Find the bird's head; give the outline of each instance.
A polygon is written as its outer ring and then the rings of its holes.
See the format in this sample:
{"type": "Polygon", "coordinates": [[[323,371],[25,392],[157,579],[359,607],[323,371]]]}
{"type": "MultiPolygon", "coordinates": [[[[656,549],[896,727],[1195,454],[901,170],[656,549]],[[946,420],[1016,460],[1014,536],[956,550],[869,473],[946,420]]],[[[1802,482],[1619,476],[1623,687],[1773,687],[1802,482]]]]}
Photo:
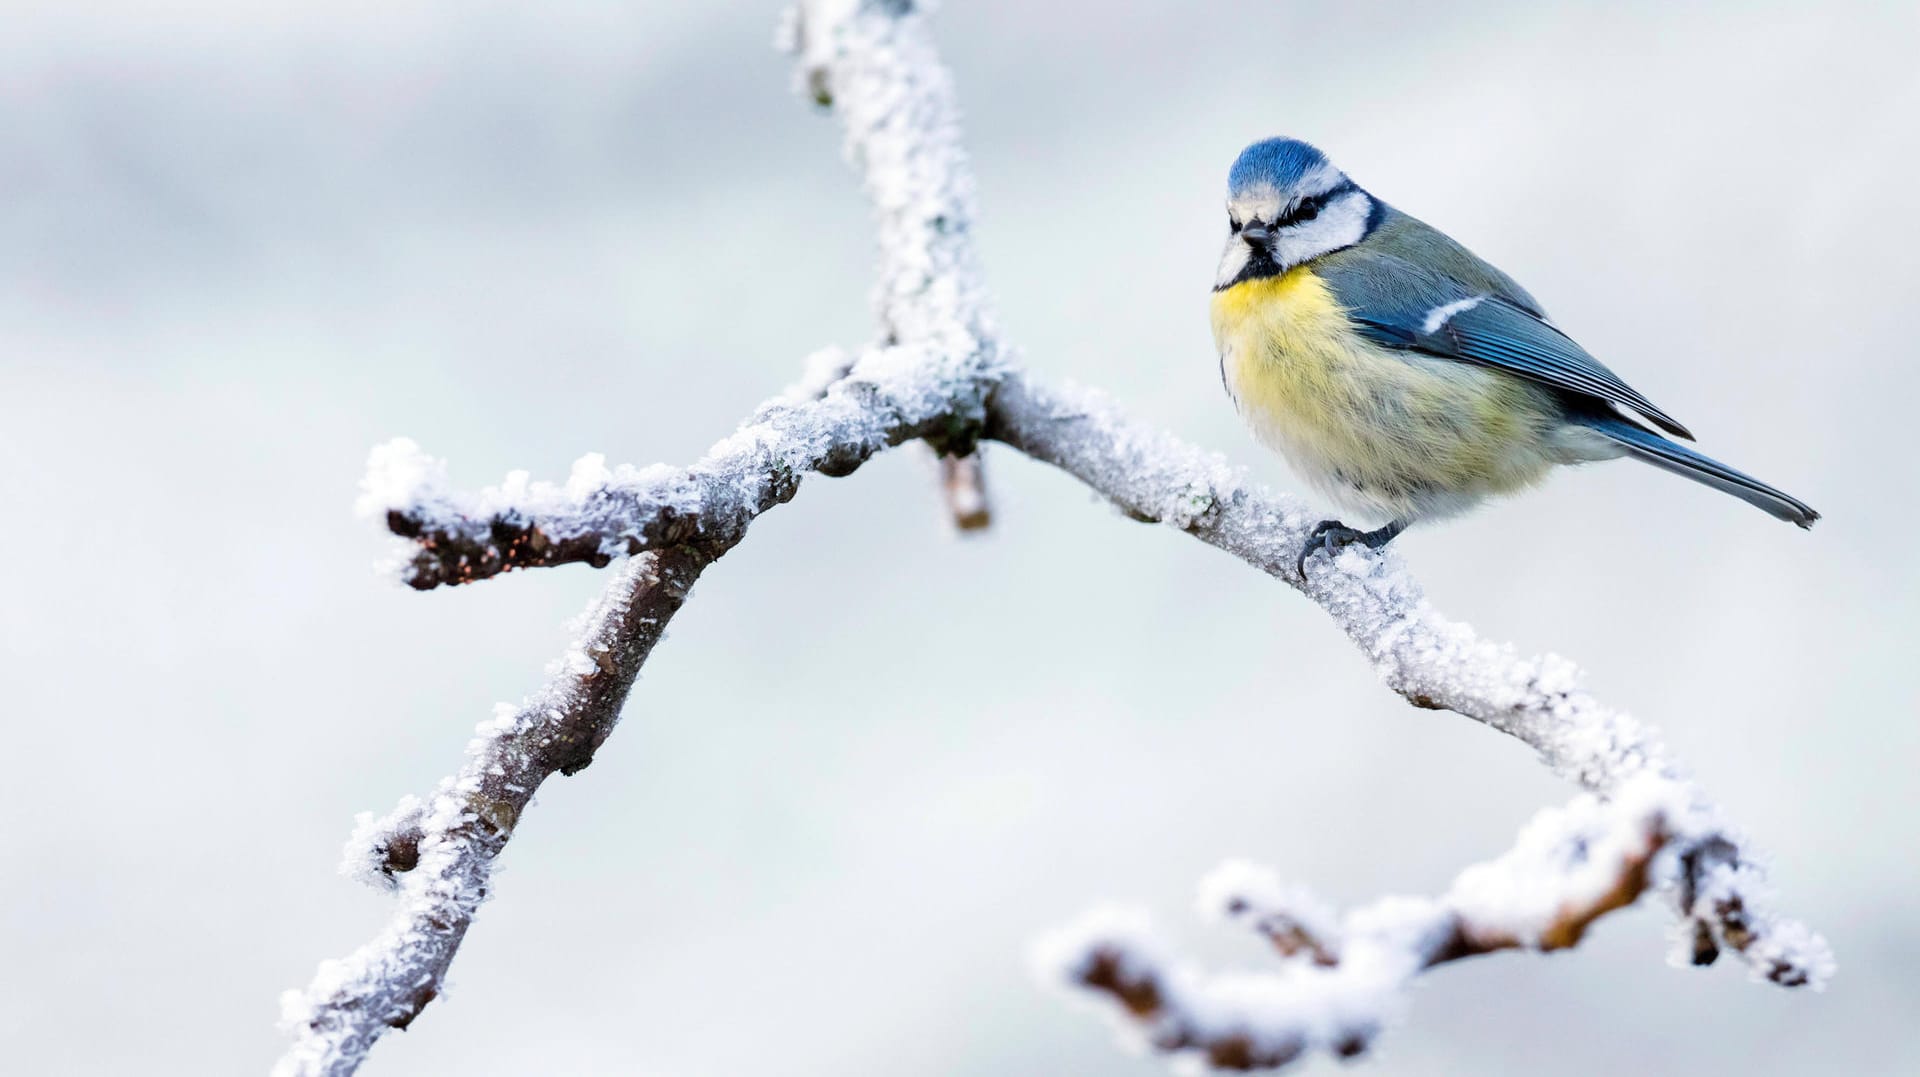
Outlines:
{"type": "Polygon", "coordinates": [[[1219,291],[1246,280],[1277,275],[1309,260],[1362,242],[1376,221],[1376,202],[1313,146],[1295,139],[1273,138],[1251,144],[1238,157],[1229,173],[1227,207],[1230,233],[1214,285],[1219,291]]]}

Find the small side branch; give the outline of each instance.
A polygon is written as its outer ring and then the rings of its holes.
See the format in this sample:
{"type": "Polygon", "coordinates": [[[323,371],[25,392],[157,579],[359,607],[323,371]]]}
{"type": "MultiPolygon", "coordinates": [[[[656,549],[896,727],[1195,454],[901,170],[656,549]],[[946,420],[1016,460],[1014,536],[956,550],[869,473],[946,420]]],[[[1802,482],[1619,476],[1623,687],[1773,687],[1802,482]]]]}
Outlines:
{"type": "Polygon", "coordinates": [[[1534,820],[1504,857],[1465,870],[1446,894],[1436,898],[1386,898],[1339,917],[1304,890],[1285,886],[1271,871],[1240,861],[1224,865],[1201,884],[1201,911],[1252,929],[1271,943],[1283,962],[1277,973],[1210,974],[1169,958],[1140,913],[1100,909],[1041,943],[1035,961],[1042,978],[1108,999],[1125,1027],[1157,1051],[1194,1059],[1221,1070],[1276,1069],[1317,1050],[1348,1057],[1365,1052],[1403,1010],[1411,982],[1436,965],[1506,950],[1551,951],[1573,946],[1600,916],[1631,904],[1649,888],[1650,866],[1670,841],[1672,817],[1687,811],[1686,790],[1656,779],[1639,779],[1608,803],[1590,794],[1534,820]]]}
{"type": "Polygon", "coordinates": [[[965,455],[942,454],[938,457],[943,489],[950,517],[955,527],[962,532],[982,530],[991,525],[991,507],[986,493],[984,462],[978,448],[965,455]]]}

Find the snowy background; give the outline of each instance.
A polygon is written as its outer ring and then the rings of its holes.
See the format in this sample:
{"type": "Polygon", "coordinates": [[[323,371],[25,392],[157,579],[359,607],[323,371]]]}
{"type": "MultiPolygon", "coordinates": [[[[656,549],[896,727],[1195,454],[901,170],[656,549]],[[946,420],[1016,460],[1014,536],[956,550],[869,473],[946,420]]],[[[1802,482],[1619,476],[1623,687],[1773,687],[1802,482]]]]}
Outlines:
{"type": "MultiPolygon", "coordinates": [[[[833,125],[790,96],[771,3],[327,4],[11,2],[0,39],[0,504],[0,654],[7,686],[0,864],[0,1050],[16,1073],[253,1073],[278,1055],[277,996],[383,923],[389,899],[333,874],[353,815],[432,788],[493,704],[532,689],[602,576],[574,566],[419,596],[371,575],[390,541],[349,511],[368,447],[406,433],[477,487],[518,466],[558,479],[577,455],[688,462],[796,374],[806,351],[869,339],[870,229],[833,125]]],[[[958,80],[981,186],[983,256],[1010,336],[1036,368],[1101,384],[1144,416],[1298,488],[1244,433],[1219,387],[1205,313],[1226,166],[1245,141],[1282,132],[1312,139],[1381,196],[1449,230],[1521,278],[1574,334],[1731,461],[1807,499],[1829,517],[1810,536],[1654,470],[1613,464],[1395,544],[1444,610],[1495,638],[1578,658],[1603,697],[1659,724],[1707,789],[1773,853],[1784,907],[1833,939],[1842,973],[1825,996],[1748,985],[1739,969],[1667,969],[1662,910],[1614,916],[1575,954],[1472,962],[1437,972],[1367,1074],[1888,1073],[1920,1069],[1917,724],[1913,311],[1920,243],[1907,203],[1920,151],[1920,7],[1882,3],[1497,5],[1045,4],[953,2],[937,29],[958,80]]],[[[1190,916],[1193,883],[1226,856],[1251,856],[1339,901],[1436,890],[1568,791],[1514,743],[1460,718],[1405,707],[1310,603],[1193,540],[1121,521],[1069,479],[1003,451],[990,456],[997,526],[978,541],[948,535],[923,453],[888,454],[848,480],[813,479],[701,583],[591,770],[543,790],[453,971],[449,997],[375,1050],[367,1074],[1161,1073],[1118,1050],[1105,1022],[1034,987],[1024,964],[1029,941],[1101,897],[1146,903],[1180,944],[1222,963],[1267,966],[1258,945],[1190,916]]]]}

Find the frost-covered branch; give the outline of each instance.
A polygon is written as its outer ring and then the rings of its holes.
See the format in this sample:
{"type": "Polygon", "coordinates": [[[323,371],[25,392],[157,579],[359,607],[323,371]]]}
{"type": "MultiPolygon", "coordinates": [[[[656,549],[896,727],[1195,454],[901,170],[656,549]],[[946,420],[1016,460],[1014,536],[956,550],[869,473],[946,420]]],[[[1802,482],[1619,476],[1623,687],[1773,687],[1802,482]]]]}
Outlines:
{"type": "Polygon", "coordinates": [[[539,785],[553,773],[572,774],[587,766],[614,726],[638,671],[697,577],[717,554],[685,544],[650,552],[627,563],[589,612],[584,630],[541,690],[517,707],[502,705],[493,719],[478,726],[464,766],[425,801],[409,796],[384,820],[363,819],[347,848],[343,871],[399,891],[394,915],[379,935],[343,959],[324,962],[309,987],[284,994],[282,1024],[296,1039],[274,1070],[276,1077],[334,1077],[353,1073],[375,1041],[391,1029],[404,1029],[441,990],[447,970],[480,904],[487,898],[493,865],[539,785]]]}
{"type": "Polygon", "coordinates": [[[780,43],[798,58],[800,78],[818,103],[830,106],[842,129],[844,154],[859,173],[874,210],[880,260],[874,300],[884,342],[918,347],[992,366],[1000,338],[971,236],[976,215],[972,171],[962,142],[959,108],[949,72],[940,60],[924,18],[908,0],[811,0],[791,10],[780,43]]]}
{"type": "MultiPolygon", "coordinates": [[[[874,301],[883,343],[913,345],[950,355],[971,355],[984,368],[992,367],[1002,345],[971,234],[976,215],[974,182],[962,138],[957,95],[924,22],[909,0],[808,0],[790,9],[779,43],[797,57],[799,86],[820,106],[830,106],[842,124],[845,155],[859,172],[874,208],[880,258],[874,301]]],[[[967,431],[931,439],[949,515],[957,529],[974,532],[991,524],[984,466],[967,431]]]]}
{"type": "Polygon", "coordinates": [[[400,905],[385,932],[284,999],[295,1042],[278,1073],[349,1075],[380,1034],[407,1025],[434,996],[488,886],[492,866],[540,780],[584,767],[611,730],[639,668],[699,572],[741,540],[757,515],[794,497],[806,474],[847,475],[878,451],[918,439],[934,447],[957,522],[986,519],[977,443],[990,438],[1072,474],[1135,519],[1166,522],[1294,586],[1328,611],[1394,690],[1419,707],[1452,710],[1515,736],[1594,796],[1530,829],[1512,855],[1465,874],[1445,898],[1374,906],[1340,919],[1243,871],[1215,878],[1228,910],[1258,929],[1289,962],[1285,976],[1245,982],[1181,971],[1127,937],[1109,945],[1083,931],[1058,963],[1075,981],[1114,994],[1166,1049],[1190,1051],[1224,1066],[1276,1065],[1312,1045],[1340,1051],[1364,1047],[1410,978],[1433,963],[1503,948],[1570,946],[1593,919],[1655,887],[1669,895],[1681,919],[1684,956],[1699,965],[1733,949],[1765,980],[1819,986],[1833,965],[1823,939],[1770,913],[1761,874],[1711,804],[1687,781],[1651,732],[1585,693],[1571,664],[1555,657],[1524,658],[1435,613],[1396,557],[1348,548],[1306,580],[1295,567],[1315,513],[1250,485],[1221,458],[1134,422],[1097,393],[1040,382],[1014,367],[993,323],[972,246],[973,197],[951,84],[922,17],[907,0],[812,0],[787,26],[805,86],[844,123],[848,153],[874,203],[880,240],[879,344],[854,358],[832,349],[815,354],[801,380],[689,467],[610,468],[598,454],[582,458],[564,483],[533,482],[524,471],[475,494],[451,486],[445,465],[403,439],[374,450],[360,507],[412,542],[400,576],[417,589],[480,580],[514,568],[635,558],[612,579],[579,641],[539,693],[483,726],[462,769],[426,801],[409,798],[383,820],[363,819],[350,844],[350,873],[399,891],[400,905]]]}
{"type": "MultiPolygon", "coordinates": [[[[344,959],[323,963],[311,986],[283,997],[284,1023],[297,1039],[275,1069],[282,1077],[351,1074],[388,1028],[405,1028],[436,995],[489,884],[493,864],[541,780],[584,768],[612,730],[638,671],[699,573],[738,542],[758,514],[793,497],[804,474],[846,475],[879,450],[918,438],[955,457],[970,454],[996,362],[970,241],[971,183],[960,144],[951,85],[922,23],[901,7],[822,4],[810,20],[809,67],[839,89],[849,157],[862,166],[879,216],[883,250],[881,304],[887,342],[852,361],[832,350],[811,357],[800,385],[763,405],[747,423],[690,467],[610,468],[598,454],[582,458],[565,484],[534,483],[523,471],[476,495],[461,495],[448,484],[445,466],[403,439],[374,450],[359,508],[415,544],[401,577],[417,589],[484,578],[514,568],[582,561],[602,567],[618,554],[635,554],[591,611],[583,635],[539,693],[481,726],[464,766],[426,802],[409,796],[384,820],[363,819],[348,844],[347,873],[399,890],[400,904],[384,932],[344,959]]],[[[985,523],[977,456],[949,472],[947,486],[958,520],[985,523]]]]}
{"type": "Polygon", "coordinates": [[[374,450],[360,505],[361,512],[418,521],[426,540],[404,568],[404,578],[417,589],[547,561],[511,560],[514,551],[591,550],[603,560],[627,549],[640,554],[615,578],[589,615],[587,629],[534,698],[482,725],[464,767],[426,803],[409,796],[384,820],[363,819],[348,845],[347,873],[399,889],[400,905],[385,931],[345,959],[323,963],[311,986],[283,998],[284,1023],[298,1037],[275,1071],[281,1077],[351,1074],[380,1034],[407,1026],[440,991],[442,980],[488,887],[492,865],[541,780],[582,770],[611,731],[638,671],[700,571],[738,543],[758,514],[793,497],[803,473],[849,474],[871,455],[970,413],[978,416],[984,390],[972,368],[900,347],[868,353],[825,386],[775,398],[691,468],[609,469],[598,455],[582,458],[565,485],[530,482],[524,472],[474,496],[454,492],[446,482],[446,466],[404,440],[374,450]],[[500,543],[503,530],[522,538],[500,543]]]}
{"type": "Polygon", "coordinates": [[[1297,500],[1252,488],[1223,459],[1126,418],[1110,400],[1086,389],[1048,387],[1016,371],[1002,378],[989,401],[988,436],[1073,474],[1136,519],[1165,522],[1294,585],[1325,609],[1371,660],[1384,683],[1418,707],[1454,711],[1513,736],[1534,748],[1553,769],[1590,790],[1608,795],[1643,775],[1680,783],[1692,793],[1682,832],[1688,836],[1674,876],[1663,880],[1683,921],[1688,960],[1708,965],[1726,948],[1742,954],[1757,976],[1785,985],[1820,984],[1830,973],[1833,960],[1824,940],[1797,923],[1771,914],[1763,876],[1709,801],[1689,784],[1654,732],[1583,690],[1577,666],[1554,655],[1524,659],[1510,646],[1481,641],[1470,627],[1435,612],[1396,555],[1345,549],[1331,564],[1303,580],[1295,566],[1315,515],[1297,500]]]}
{"type": "Polygon", "coordinates": [[[871,376],[876,364],[865,362],[867,383],[915,398],[855,401],[830,393],[838,352],[816,353],[800,386],[690,468],[609,469],[600,455],[582,457],[565,485],[532,483],[523,471],[472,497],[449,488],[444,467],[404,439],[374,450],[360,508],[415,544],[401,575],[415,589],[472,582],[515,569],[584,562],[602,568],[614,558],[695,536],[736,536],[756,514],[791,497],[805,471],[842,476],[877,449],[925,438],[941,458],[942,485],[956,525],[966,530],[985,526],[989,514],[980,462],[974,452],[986,385],[1001,361],[999,339],[973,246],[974,184],[961,139],[957,99],[923,18],[906,2],[816,0],[791,10],[781,36],[816,101],[830,104],[844,132],[844,149],[873,205],[879,252],[875,305],[883,343],[868,354],[893,357],[887,378],[871,376]],[[916,361],[932,380],[891,377],[916,361]]]}
{"type": "Polygon", "coordinates": [[[1648,887],[1656,858],[1671,846],[1675,823],[1688,815],[1687,790],[1659,779],[1639,777],[1608,802],[1588,793],[1563,809],[1544,812],[1522,831],[1513,849],[1498,859],[1469,868],[1438,898],[1389,897],[1339,916],[1304,889],[1286,886],[1272,871],[1243,861],[1227,862],[1200,884],[1201,913],[1246,926],[1270,942],[1283,960],[1277,972],[1210,974],[1168,957],[1140,912],[1099,909],[1036,946],[1036,967],[1042,979],[1106,997],[1115,1005],[1125,1028],[1156,1050],[1230,1070],[1277,1069],[1316,1049],[1347,1057],[1363,1053],[1404,1008],[1408,989],[1421,972],[1443,963],[1509,949],[1551,951],[1573,946],[1598,917],[1633,903],[1648,887]]]}
{"type": "Polygon", "coordinates": [[[603,567],[615,557],[683,542],[735,543],[758,514],[793,497],[804,474],[847,475],[879,450],[979,421],[987,384],[974,360],[902,346],[869,352],[812,400],[782,396],[766,402],[748,422],[689,467],[609,468],[599,453],[580,458],[566,483],[533,482],[523,470],[478,493],[459,493],[448,484],[446,466],[404,438],[373,449],[358,506],[360,513],[384,518],[390,530],[412,540],[415,547],[400,569],[402,579],[417,590],[484,579],[512,569],[583,562],[603,567]]]}

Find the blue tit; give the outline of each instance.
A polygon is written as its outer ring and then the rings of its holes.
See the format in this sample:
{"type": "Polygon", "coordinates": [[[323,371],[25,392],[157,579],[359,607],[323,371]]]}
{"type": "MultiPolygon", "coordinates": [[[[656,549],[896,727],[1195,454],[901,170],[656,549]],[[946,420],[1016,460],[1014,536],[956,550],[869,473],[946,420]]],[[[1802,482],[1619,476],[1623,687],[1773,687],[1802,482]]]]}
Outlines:
{"type": "Polygon", "coordinates": [[[1728,493],[1805,529],[1820,515],[1805,503],[1675,441],[1693,435],[1549,322],[1540,304],[1513,280],[1443,233],[1369,195],[1312,146],[1294,139],[1271,139],[1248,146],[1229,171],[1227,206],[1230,232],[1214,284],[1210,315],[1226,389],[1257,436],[1344,509],[1388,521],[1376,530],[1361,531],[1332,520],[1320,522],[1299,559],[1356,542],[1379,549],[1413,522],[1456,515],[1490,496],[1516,492],[1539,482],[1552,467],[1629,456],[1728,493]]]}

